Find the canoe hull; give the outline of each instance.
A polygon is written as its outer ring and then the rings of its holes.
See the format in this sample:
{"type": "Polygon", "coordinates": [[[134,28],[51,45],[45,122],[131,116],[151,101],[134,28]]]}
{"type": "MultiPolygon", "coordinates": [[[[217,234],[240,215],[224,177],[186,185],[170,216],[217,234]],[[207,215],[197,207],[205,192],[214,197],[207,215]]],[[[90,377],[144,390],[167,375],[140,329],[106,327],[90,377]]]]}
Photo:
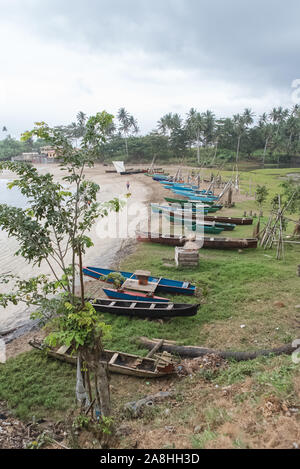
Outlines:
{"type": "Polygon", "coordinates": [[[130,301],[114,301],[99,299],[91,303],[97,312],[106,313],[122,316],[127,316],[144,319],[146,318],[155,319],[161,319],[175,317],[186,317],[195,316],[200,306],[199,304],[192,304],[154,303],[151,301],[134,303],[130,301]]]}
{"type": "Polygon", "coordinates": [[[143,302],[162,303],[169,303],[170,301],[169,299],[161,297],[153,296],[151,297],[145,294],[133,292],[116,290],[112,289],[105,289],[103,288],[104,293],[106,294],[108,298],[116,300],[126,300],[138,302],[145,301],[143,302]]]}

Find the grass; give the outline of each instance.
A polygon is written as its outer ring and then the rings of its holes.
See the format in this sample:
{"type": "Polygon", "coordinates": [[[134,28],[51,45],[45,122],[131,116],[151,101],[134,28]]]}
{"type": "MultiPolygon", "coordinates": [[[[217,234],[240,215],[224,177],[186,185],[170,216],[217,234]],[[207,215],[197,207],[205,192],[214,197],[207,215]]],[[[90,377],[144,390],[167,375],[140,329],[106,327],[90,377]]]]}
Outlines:
{"type": "MultiPolygon", "coordinates": [[[[295,328],[296,305],[300,304],[299,293],[299,279],[296,275],[296,267],[299,262],[299,247],[286,245],[284,261],[275,260],[275,252],[262,250],[228,251],[201,250],[199,267],[195,269],[177,269],[164,265],[174,260],[174,248],[141,242],[133,254],[122,262],[121,268],[128,271],[139,269],[151,270],[152,274],[180,280],[187,280],[197,286],[197,297],[178,296],[169,298],[177,302],[201,303],[198,314],[190,318],[175,318],[165,322],[134,319],[104,314],[105,321],[112,325],[112,338],[105,344],[107,348],[145,355],[148,351],[138,343],[138,337],[143,336],[176,340],[179,344],[205,346],[219,349],[250,350],[275,347],[296,339],[299,332],[295,328]],[[275,304],[279,301],[282,307],[275,304]]],[[[300,405],[295,382],[300,376],[300,366],[292,363],[291,357],[276,357],[262,357],[246,362],[230,361],[227,369],[220,370],[218,374],[200,373],[190,378],[168,382],[151,382],[125,377],[113,377],[114,414],[118,416],[123,403],[173,386],[176,396],[176,404],[166,418],[163,413],[165,406],[161,406],[143,421],[130,423],[138,434],[151,428],[154,433],[166,425],[174,426],[183,425],[182,434],[186,435],[176,444],[177,448],[184,440],[186,447],[201,448],[219,443],[224,435],[230,439],[232,447],[248,447],[252,435],[232,435],[223,429],[232,422],[238,425],[246,410],[257,422],[256,435],[263,434],[268,428],[261,421],[261,402],[268,395],[300,405]],[[234,395],[224,401],[219,391],[228,386],[235,390],[234,395]],[[193,434],[193,427],[200,424],[201,430],[199,434],[193,434]]],[[[0,400],[5,401],[17,416],[28,421],[34,416],[55,419],[62,418],[74,405],[75,367],[48,359],[38,352],[33,351],[19,356],[0,366],[0,400]]],[[[240,175],[242,190],[249,190],[250,179],[253,191],[255,184],[266,184],[270,191],[268,201],[264,210],[267,218],[270,200],[280,188],[281,180],[289,173],[300,172],[300,169],[272,169],[251,171],[240,175]]],[[[228,215],[243,216],[243,211],[258,210],[254,200],[239,202],[234,209],[226,210],[228,215]]],[[[253,226],[236,227],[234,235],[238,237],[251,237],[253,226]]],[[[157,440],[161,447],[174,443],[162,440],[158,433],[157,440]]],[[[126,447],[131,446],[125,437],[122,444],[126,447]]],[[[222,176],[231,176],[231,172],[222,172],[222,176]]]]}
{"type": "Polygon", "coordinates": [[[0,400],[5,401],[16,416],[26,421],[32,419],[34,415],[38,419],[49,415],[54,420],[75,405],[75,377],[74,369],[67,364],[48,359],[40,352],[33,351],[28,353],[22,354],[13,359],[8,360],[5,365],[0,365],[0,400]]]}

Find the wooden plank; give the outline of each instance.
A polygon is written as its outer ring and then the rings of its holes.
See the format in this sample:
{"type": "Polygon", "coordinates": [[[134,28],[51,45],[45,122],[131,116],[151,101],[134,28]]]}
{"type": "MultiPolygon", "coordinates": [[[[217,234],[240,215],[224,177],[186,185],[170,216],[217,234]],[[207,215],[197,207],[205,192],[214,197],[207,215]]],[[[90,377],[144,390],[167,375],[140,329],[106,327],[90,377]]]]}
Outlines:
{"type": "Polygon", "coordinates": [[[133,303],[130,305],[130,309],[134,309],[137,303],[135,303],[137,302],[133,303]]]}
{"type": "Polygon", "coordinates": [[[63,355],[64,354],[69,350],[70,346],[62,345],[64,346],[62,346],[58,349],[56,353],[59,354],[63,355]]]}
{"type": "Polygon", "coordinates": [[[149,358],[153,356],[155,352],[157,352],[163,344],[164,342],[163,338],[162,340],[159,341],[152,349],[147,355],[146,358],[149,358]]]}
{"type": "Polygon", "coordinates": [[[152,303],[150,307],[151,310],[155,309],[156,303],[152,303]]]}
{"type": "Polygon", "coordinates": [[[116,303],[116,301],[114,301],[110,303],[109,306],[111,306],[111,307],[115,305],[116,303]]]}
{"type": "Polygon", "coordinates": [[[170,310],[174,308],[174,304],[172,303],[167,306],[167,310],[170,310]]]}
{"type": "Polygon", "coordinates": [[[114,364],[116,360],[119,355],[119,354],[117,351],[113,356],[109,362],[109,364],[114,364]]]}

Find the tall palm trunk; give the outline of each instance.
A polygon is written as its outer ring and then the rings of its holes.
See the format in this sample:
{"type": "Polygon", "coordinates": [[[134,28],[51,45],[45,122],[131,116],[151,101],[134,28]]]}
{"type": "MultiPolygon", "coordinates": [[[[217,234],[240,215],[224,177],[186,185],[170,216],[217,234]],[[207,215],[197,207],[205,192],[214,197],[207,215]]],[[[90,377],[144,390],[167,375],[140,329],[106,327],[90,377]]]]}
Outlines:
{"type": "Polygon", "coordinates": [[[236,164],[238,163],[239,153],[240,147],[241,135],[239,135],[238,140],[237,146],[236,157],[236,164]]]}
{"type": "Polygon", "coordinates": [[[266,138],[265,147],[264,146],[263,161],[263,169],[265,166],[265,158],[268,144],[269,138],[266,138]]]}

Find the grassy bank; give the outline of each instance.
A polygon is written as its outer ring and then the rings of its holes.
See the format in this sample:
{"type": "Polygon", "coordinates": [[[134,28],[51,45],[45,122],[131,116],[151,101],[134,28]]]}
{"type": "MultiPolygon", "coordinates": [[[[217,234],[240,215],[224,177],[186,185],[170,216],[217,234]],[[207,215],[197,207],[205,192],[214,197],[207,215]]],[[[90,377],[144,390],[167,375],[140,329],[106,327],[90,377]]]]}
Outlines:
{"type": "MultiPolygon", "coordinates": [[[[105,345],[111,349],[143,354],[148,352],[138,344],[137,337],[144,336],[175,340],[184,345],[196,345],[235,350],[250,350],[270,348],[290,342],[300,336],[294,320],[299,312],[299,278],[296,273],[300,250],[299,246],[286,245],[284,261],[275,260],[275,251],[254,250],[230,251],[201,250],[199,268],[189,270],[166,266],[174,260],[174,248],[158,245],[140,244],[134,253],[123,261],[121,268],[132,272],[138,268],[149,270],[155,275],[189,281],[197,286],[197,297],[169,297],[176,302],[199,302],[201,306],[196,316],[191,318],[175,318],[167,322],[138,320],[108,315],[104,315],[106,322],[112,325],[112,339],[105,345]]],[[[115,419],[120,420],[122,403],[162,390],[174,389],[174,398],[136,421],[125,420],[131,429],[131,435],[120,440],[119,447],[131,447],[133,440],[139,441],[139,447],[155,447],[199,448],[208,447],[290,447],[299,436],[299,412],[291,413],[288,409],[299,407],[300,366],[293,363],[291,357],[258,358],[249,362],[240,363],[230,362],[226,368],[214,373],[200,371],[191,377],[151,382],[118,376],[112,376],[112,391],[115,419]],[[175,428],[175,432],[167,433],[165,426],[175,428]]],[[[18,417],[27,420],[33,416],[60,419],[74,406],[75,369],[68,365],[47,359],[35,351],[18,356],[0,367],[0,400],[5,400],[18,417]]],[[[269,201],[278,191],[283,178],[300,170],[284,170],[260,170],[241,174],[242,191],[249,191],[250,180],[254,191],[255,184],[266,184],[270,192],[264,211],[267,220],[269,201]]],[[[240,216],[244,211],[257,210],[254,200],[248,200],[223,213],[240,216]]],[[[252,237],[253,226],[237,227],[233,235],[237,237],[252,237]]],[[[222,173],[226,177],[232,174],[222,173]]]]}

